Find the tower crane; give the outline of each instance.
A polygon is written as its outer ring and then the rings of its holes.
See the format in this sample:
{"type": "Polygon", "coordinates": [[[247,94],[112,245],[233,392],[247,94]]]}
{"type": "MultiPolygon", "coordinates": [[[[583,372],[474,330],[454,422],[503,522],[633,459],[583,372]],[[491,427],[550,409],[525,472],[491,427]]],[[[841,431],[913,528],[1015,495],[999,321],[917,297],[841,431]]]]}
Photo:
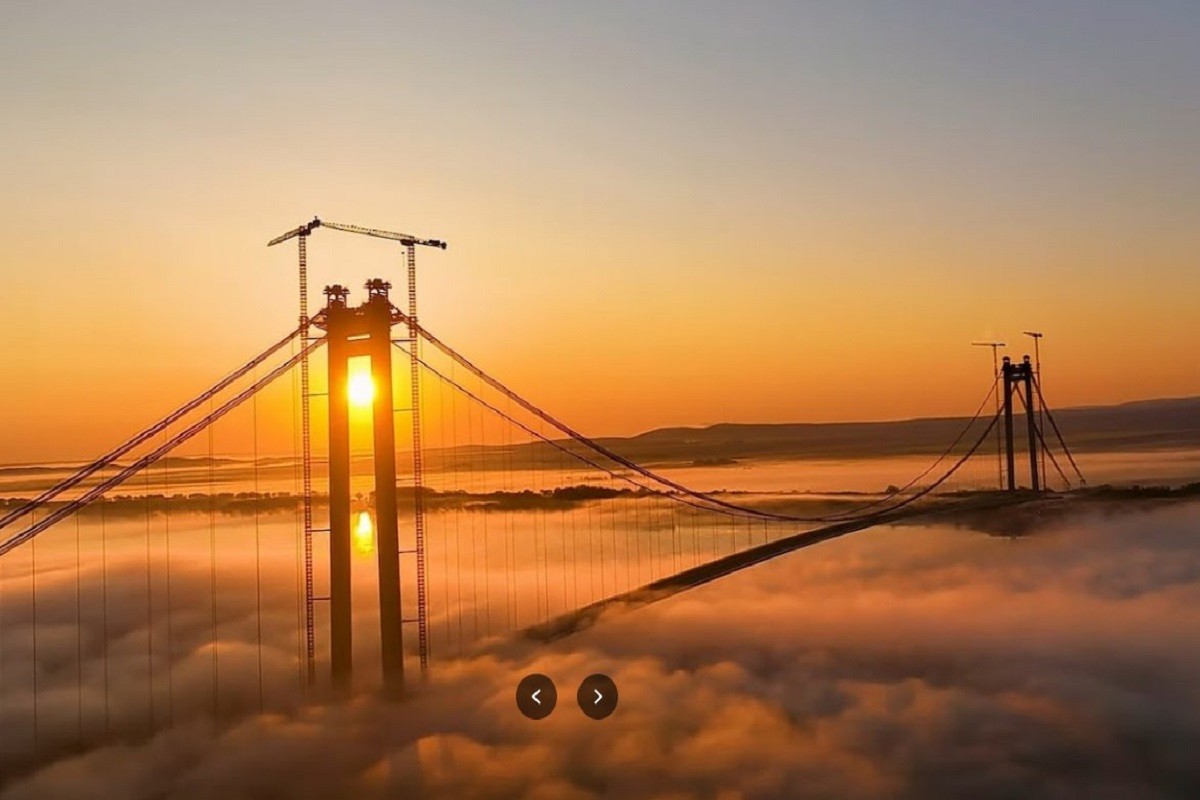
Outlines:
{"type": "MultiPolygon", "coordinates": [[[[999,379],[1000,371],[998,357],[998,348],[1007,346],[1005,342],[995,341],[971,342],[971,346],[982,347],[990,347],[993,355],[995,411],[998,417],[1001,410],[999,379]]],[[[1004,487],[1004,465],[1000,432],[1000,427],[996,425],[996,444],[997,450],[999,486],[1004,487]]]]}

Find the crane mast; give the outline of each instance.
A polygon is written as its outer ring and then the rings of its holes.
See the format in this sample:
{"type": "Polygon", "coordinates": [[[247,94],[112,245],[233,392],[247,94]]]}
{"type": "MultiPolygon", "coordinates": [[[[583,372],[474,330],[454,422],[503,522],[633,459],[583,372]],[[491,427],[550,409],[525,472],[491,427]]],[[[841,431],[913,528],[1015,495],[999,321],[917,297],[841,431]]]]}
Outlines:
{"type": "MultiPolygon", "coordinates": [[[[1001,413],[1000,387],[999,381],[1000,375],[1000,368],[998,358],[998,348],[1005,347],[1007,343],[998,341],[971,342],[971,346],[991,348],[993,359],[993,374],[994,380],[993,391],[996,416],[1001,413]]],[[[996,425],[996,439],[998,474],[998,486],[1003,489],[1005,476],[1000,427],[996,425]]]]}
{"type": "MultiPolygon", "coordinates": [[[[305,648],[306,680],[309,685],[315,684],[316,676],[315,653],[315,613],[312,478],[310,365],[307,350],[303,351],[300,363],[302,510],[303,527],[305,648]]],[[[312,221],[285,233],[267,243],[269,247],[296,237],[298,246],[299,322],[302,347],[306,348],[309,343],[310,319],[308,313],[307,286],[307,238],[321,222],[315,216],[312,221]]]]}

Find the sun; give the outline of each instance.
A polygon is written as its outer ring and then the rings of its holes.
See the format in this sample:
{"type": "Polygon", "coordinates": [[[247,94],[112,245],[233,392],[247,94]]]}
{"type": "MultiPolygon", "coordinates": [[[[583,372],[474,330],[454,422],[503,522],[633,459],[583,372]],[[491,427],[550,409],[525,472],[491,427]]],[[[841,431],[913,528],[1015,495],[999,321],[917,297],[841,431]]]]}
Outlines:
{"type": "Polygon", "coordinates": [[[360,373],[350,377],[347,388],[349,401],[352,405],[360,407],[368,407],[372,405],[375,393],[374,383],[369,373],[360,373]]]}

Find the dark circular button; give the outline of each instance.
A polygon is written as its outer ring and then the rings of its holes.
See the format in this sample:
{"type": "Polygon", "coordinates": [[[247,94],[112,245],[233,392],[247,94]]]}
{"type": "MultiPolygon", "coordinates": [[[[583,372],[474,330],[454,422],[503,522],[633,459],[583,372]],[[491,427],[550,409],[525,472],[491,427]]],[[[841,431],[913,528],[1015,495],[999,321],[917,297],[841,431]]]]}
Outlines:
{"type": "Polygon", "coordinates": [[[577,692],[577,701],[582,711],[589,717],[596,720],[601,720],[612,714],[618,704],[618,692],[614,681],[605,674],[592,674],[583,680],[577,692]]]}
{"type": "Polygon", "coordinates": [[[545,675],[536,673],[525,676],[518,685],[516,692],[516,703],[521,713],[529,719],[540,720],[548,716],[554,710],[557,700],[557,690],[552,680],[545,675]]]}

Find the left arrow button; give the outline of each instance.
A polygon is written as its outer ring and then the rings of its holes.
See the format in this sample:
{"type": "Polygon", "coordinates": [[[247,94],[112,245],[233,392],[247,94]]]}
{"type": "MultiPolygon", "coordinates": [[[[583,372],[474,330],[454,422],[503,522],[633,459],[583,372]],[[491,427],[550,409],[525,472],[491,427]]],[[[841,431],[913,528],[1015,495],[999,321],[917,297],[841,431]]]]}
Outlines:
{"type": "Polygon", "coordinates": [[[553,681],[545,675],[536,673],[525,676],[518,685],[516,692],[516,701],[518,708],[525,717],[536,720],[544,719],[554,710],[557,700],[557,692],[553,681]]]}

